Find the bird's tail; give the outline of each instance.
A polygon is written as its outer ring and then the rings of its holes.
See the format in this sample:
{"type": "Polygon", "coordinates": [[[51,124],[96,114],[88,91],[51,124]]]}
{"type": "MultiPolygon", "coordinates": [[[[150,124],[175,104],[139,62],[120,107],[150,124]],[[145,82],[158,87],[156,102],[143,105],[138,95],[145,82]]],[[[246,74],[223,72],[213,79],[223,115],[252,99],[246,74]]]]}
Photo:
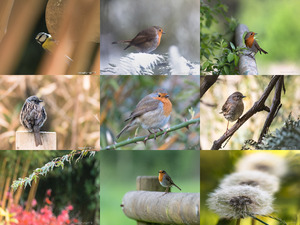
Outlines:
{"type": "Polygon", "coordinates": [[[34,134],[36,146],[42,145],[42,142],[41,137],[39,132],[34,132],[34,134]]]}
{"type": "Polygon", "coordinates": [[[174,186],[177,187],[181,192],[181,190],[177,185],[173,183],[174,186]]]}
{"type": "Polygon", "coordinates": [[[116,44],[125,43],[129,43],[132,41],[130,40],[119,40],[121,41],[116,41],[112,42],[112,44],[116,44]]]}
{"type": "Polygon", "coordinates": [[[125,126],[116,137],[116,139],[120,139],[119,138],[122,134],[123,132],[127,130],[130,126],[129,124],[125,126]]]}
{"type": "Polygon", "coordinates": [[[264,54],[268,54],[268,52],[267,52],[261,48],[260,47],[260,52],[261,54],[261,50],[264,54]]]}
{"type": "Polygon", "coordinates": [[[40,130],[38,126],[34,126],[33,129],[35,141],[36,146],[42,145],[42,142],[40,134],[40,130]]]}

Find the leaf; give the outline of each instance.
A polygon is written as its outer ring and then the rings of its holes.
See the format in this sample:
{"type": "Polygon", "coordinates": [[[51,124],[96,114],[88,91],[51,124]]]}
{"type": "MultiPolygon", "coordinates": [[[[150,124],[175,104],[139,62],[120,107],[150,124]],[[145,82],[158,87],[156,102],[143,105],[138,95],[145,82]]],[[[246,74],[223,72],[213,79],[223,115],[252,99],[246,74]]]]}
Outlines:
{"type": "Polygon", "coordinates": [[[210,64],[209,61],[207,61],[203,63],[202,67],[203,71],[204,69],[205,71],[210,64]]]}
{"type": "Polygon", "coordinates": [[[230,45],[233,50],[235,50],[236,49],[234,44],[231,42],[230,41],[230,45]]]}
{"type": "MultiPolygon", "coordinates": [[[[233,53],[229,53],[227,57],[228,62],[232,62],[234,59],[234,54],[233,53]]],[[[230,43],[231,43],[231,42],[230,41],[230,43]]]]}

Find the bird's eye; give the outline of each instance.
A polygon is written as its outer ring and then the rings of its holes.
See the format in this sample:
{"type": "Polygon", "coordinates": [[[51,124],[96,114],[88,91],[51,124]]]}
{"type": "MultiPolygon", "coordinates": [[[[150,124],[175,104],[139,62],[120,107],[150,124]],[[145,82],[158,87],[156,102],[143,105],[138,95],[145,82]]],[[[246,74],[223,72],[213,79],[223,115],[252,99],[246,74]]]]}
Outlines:
{"type": "Polygon", "coordinates": [[[158,93],[158,97],[161,97],[160,93],[159,95],[158,93]]]}

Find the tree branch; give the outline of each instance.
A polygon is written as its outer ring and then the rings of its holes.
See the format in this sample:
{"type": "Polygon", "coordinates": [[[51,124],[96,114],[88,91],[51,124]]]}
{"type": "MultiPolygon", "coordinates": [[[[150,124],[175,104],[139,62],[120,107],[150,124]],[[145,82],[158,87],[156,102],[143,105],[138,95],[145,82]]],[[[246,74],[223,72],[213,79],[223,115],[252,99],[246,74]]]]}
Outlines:
{"type": "MultiPolygon", "coordinates": [[[[168,133],[182,128],[187,127],[192,124],[199,123],[200,123],[200,118],[196,118],[198,119],[192,119],[182,123],[166,129],[166,130],[161,131],[156,133],[156,137],[158,137],[164,134],[164,133],[168,133]]],[[[144,141],[144,139],[148,136],[139,136],[141,137],[137,137],[120,142],[113,145],[108,146],[100,150],[113,150],[120,147],[130,144],[135,143],[139,141],[144,141]]],[[[148,140],[150,139],[154,139],[155,134],[151,134],[148,138],[148,140]]]]}
{"type": "Polygon", "coordinates": [[[277,115],[278,110],[281,108],[281,91],[284,85],[284,76],[280,76],[280,77],[277,83],[276,84],[275,94],[273,100],[270,110],[270,111],[264,124],[262,131],[258,140],[258,143],[262,143],[261,142],[265,134],[267,133],[272,122],[277,115]]]}
{"type": "Polygon", "coordinates": [[[205,93],[217,80],[219,75],[206,75],[203,82],[201,82],[200,91],[200,100],[201,98],[205,93]]]}
{"type": "Polygon", "coordinates": [[[234,134],[245,122],[255,114],[258,112],[262,111],[266,111],[270,112],[270,110],[266,105],[265,107],[265,102],[277,82],[282,76],[283,75],[276,75],[274,76],[273,76],[269,84],[262,95],[260,99],[256,102],[254,104],[248,111],[248,112],[243,115],[233,126],[233,127],[226,132],[217,140],[215,140],[211,148],[211,150],[216,150],[220,149],[223,142],[224,142],[234,134]]]}

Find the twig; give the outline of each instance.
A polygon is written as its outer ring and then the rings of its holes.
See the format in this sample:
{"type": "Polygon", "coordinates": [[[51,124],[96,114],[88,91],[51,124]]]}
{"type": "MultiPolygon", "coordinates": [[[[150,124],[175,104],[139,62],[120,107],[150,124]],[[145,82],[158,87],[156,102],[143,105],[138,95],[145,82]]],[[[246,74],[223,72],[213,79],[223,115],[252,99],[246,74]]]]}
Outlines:
{"type": "MultiPolygon", "coordinates": [[[[164,133],[168,133],[182,128],[187,127],[192,124],[199,123],[200,123],[200,118],[196,118],[198,119],[192,119],[182,123],[166,129],[166,130],[161,131],[156,133],[156,137],[158,137],[164,134],[164,133]]],[[[130,144],[135,143],[139,141],[144,141],[144,139],[148,136],[139,136],[141,137],[137,137],[120,142],[113,145],[108,146],[102,149],[103,150],[113,150],[120,147],[130,144]]],[[[154,139],[155,134],[151,134],[148,139],[154,139]]]]}
{"type": "Polygon", "coordinates": [[[217,80],[219,75],[206,75],[203,82],[201,82],[200,89],[200,100],[201,98],[205,93],[217,80]]]}
{"type": "Polygon", "coordinates": [[[226,132],[217,140],[215,140],[211,148],[211,150],[217,150],[221,148],[223,142],[225,141],[237,131],[245,122],[255,114],[258,112],[262,111],[266,111],[270,112],[270,110],[266,105],[265,107],[265,102],[277,82],[282,76],[283,75],[276,75],[274,76],[273,76],[269,84],[262,95],[260,99],[256,102],[254,104],[248,111],[248,112],[243,115],[233,126],[233,127],[226,132]]]}
{"type": "Polygon", "coordinates": [[[276,84],[275,94],[273,100],[270,110],[270,111],[264,124],[262,131],[258,140],[258,143],[262,143],[261,142],[265,134],[267,133],[272,122],[276,116],[278,111],[281,107],[281,90],[283,89],[284,85],[284,76],[280,76],[280,78],[276,84]]]}

